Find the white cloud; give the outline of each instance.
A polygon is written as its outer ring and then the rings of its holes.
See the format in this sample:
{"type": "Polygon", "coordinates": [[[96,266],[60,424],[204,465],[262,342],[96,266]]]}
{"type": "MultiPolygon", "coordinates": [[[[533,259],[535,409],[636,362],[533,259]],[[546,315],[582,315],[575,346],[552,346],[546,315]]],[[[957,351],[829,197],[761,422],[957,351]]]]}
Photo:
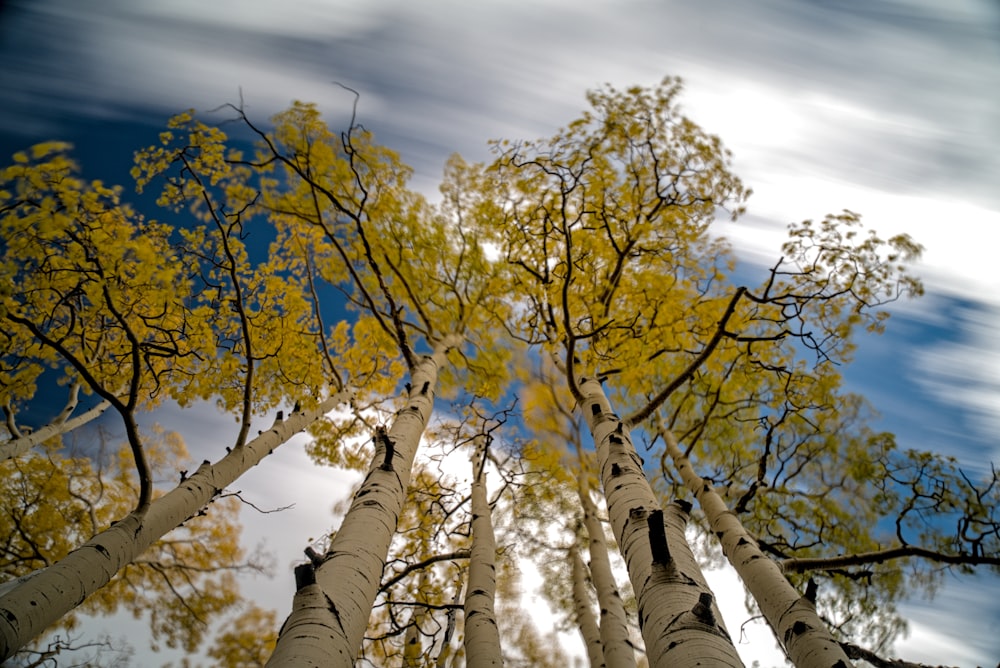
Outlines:
{"type": "Polygon", "coordinates": [[[919,347],[914,352],[914,368],[919,371],[912,375],[924,388],[944,403],[971,415],[973,422],[969,426],[985,442],[994,444],[992,452],[979,453],[975,461],[969,462],[979,468],[987,468],[989,461],[1000,461],[1000,446],[995,435],[1000,432],[1000,353],[995,344],[1000,326],[1000,306],[982,310],[964,309],[958,310],[958,320],[951,325],[961,331],[961,340],[931,347],[919,347]]]}

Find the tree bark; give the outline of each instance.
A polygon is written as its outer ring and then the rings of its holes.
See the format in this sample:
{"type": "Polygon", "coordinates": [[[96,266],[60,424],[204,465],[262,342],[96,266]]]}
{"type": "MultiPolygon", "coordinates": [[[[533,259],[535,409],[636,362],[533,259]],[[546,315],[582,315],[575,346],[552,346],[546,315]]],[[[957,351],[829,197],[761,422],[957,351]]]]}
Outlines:
{"type": "Polygon", "coordinates": [[[600,635],[604,658],[608,668],[636,668],[636,663],[634,649],[629,639],[627,619],[623,603],[612,572],[606,543],[604,537],[604,528],[597,514],[597,510],[593,502],[582,470],[578,479],[578,491],[584,513],[584,523],[588,536],[588,545],[591,562],[590,569],[600,608],[600,635]]]}
{"type": "Polygon", "coordinates": [[[267,666],[294,666],[305,665],[352,666],[361,646],[373,603],[377,595],[385,561],[404,501],[413,463],[422,434],[432,413],[438,369],[445,361],[449,342],[438,344],[432,355],[423,357],[413,371],[407,405],[397,413],[390,430],[378,432],[375,438],[375,455],[369,470],[328,550],[315,570],[315,579],[326,600],[326,607],[311,608],[292,623],[289,617],[267,666]]]}
{"type": "Polygon", "coordinates": [[[473,480],[471,494],[472,520],[471,526],[473,539],[469,567],[468,582],[464,604],[465,633],[464,644],[467,664],[471,668],[503,665],[499,634],[494,608],[496,577],[495,558],[496,548],[490,508],[486,494],[485,473],[479,465],[473,465],[478,471],[473,480]]]}
{"type": "MultiPolygon", "coordinates": [[[[78,381],[72,383],[70,387],[68,399],[66,404],[62,410],[49,424],[56,425],[64,423],[78,406],[79,394],[82,385],[78,381]]],[[[3,408],[6,420],[6,425],[12,439],[18,439],[24,435],[17,425],[14,411],[8,399],[3,408]]]]}
{"type": "Polygon", "coordinates": [[[0,597],[0,661],[5,660],[105,584],[122,568],[134,560],[153,543],[206,507],[209,502],[243,474],[282,444],[346,400],[347,394],[337,394],[312,409],[294,413],[286,420],[276,420],[270,429],[240,448],[236,448],[213,465],[206,460],[195,473],[165,495],[151,502],[143,513],[133,512],[103,531],[56,563],[37,572],[0,597]]]}
{"type": "Polygon", "coordinates": [[[714,534],[719,537],[724,553],[751,593],[796,668],[847,668],[853,665],[846,654],[817,613],[813,605],[800,595],[783,574],[780,566],[761,552],[755,540],[747,533],[742,524],[708,482],[695,473],[689,461],[680,449],[672,432],[661,426],[667,449],[686,486],[694,494],[707,517],[714,534]]]}
{"type": "Polygon", "coordinates": [[[627,567],[638,602],[640,626],[650,664],[654,668],[682,665],[702,665],[744,667],[721,621],[721,616],[696,562],[677,563],[685,543],[682,537],[679,545],[667,545],[663,513],[642,469],[642,463],[631,442],[630,427],[614,414],[599,382],[585,379],[580,385],[583,400],[578,405],[588,423],[597,451],[598,462],[612,526],[627,567]],[[684,608],[683,614],[670,614],[679,604],[684,608]]]}
{"type": "Polygon", "coordinates": [[[605,660],[603,647],[597,620],[591,607],[586,578],[586,567],[575,544],[570,551],[570,556],[572,563],[572,592],[576,621],[586,647],[591,668],[604,668],[608,665],[605,660]]]}
{"type": "Polygon", "coordinates": [[[19,437],[0,443],[0,460],[21,456],[37,445],[41,444],[51,438],[67,433],[94,420],[102,415],[110,406],[110,402],[105,400],[83,413],[67,420],[69,413],[63,412],[52,422],[29,434],[23,434],[19,437]]]}
{"type": "Polygon", "coordinates": [[[334,639],[334,631],[337,621],[329,605],[329,599],[315,581],[315,572],[311,564],[303,564],[296,568],[296,578],[297,590],[293,598],[292,610],[279,632],[279,637],[292,637],[296,639],[294,657],[286,656],[291,645],[277,645],[268,660],[267,665],[280,665],[293,660],[295,666],[306,668],[324,668],[328,666],[354,666],[354,654],[330,655],[334,639]]]}

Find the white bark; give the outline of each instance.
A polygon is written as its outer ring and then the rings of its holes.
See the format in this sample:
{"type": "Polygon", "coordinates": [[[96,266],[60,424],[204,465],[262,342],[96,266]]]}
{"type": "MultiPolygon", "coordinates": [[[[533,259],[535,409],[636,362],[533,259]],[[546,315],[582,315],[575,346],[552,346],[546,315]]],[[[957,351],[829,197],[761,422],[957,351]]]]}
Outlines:
{"type": "Polygon", "coordinates": [[[614,579],[604,535],[604,528],[597,514],[597,510],[591,498],[582,470],[578,479],[578,490],[584,513],[584,524],[588,537],[588,546],[591,563],[590,569],[600,608],[600,637],[603,648],[604,660],[609,668],[636,668],[636,662],[634,649],[630,640],[626,615],[623,602],[614,579]]]}
{"type": "MultiPolygon", "coordinates": [[[[446,668],[452,652],[451,640],[456,626],[456,619],[457,615],[454,607],[448,610],[446,617],[447,621],[442,640],[441,649],[435,663],[436,668],[446,668]]],[[[457,604],[462,598],[461,586],[459,587],[453,599],[453,604],[457,604]]]]}
{"type": "Polygon", "coordinates": [[[156,541],[207,506],[212,499],[273,450],[347,399],[345,394],[332,397],[313,409],[294,413],[286,420],[277,420],[271,428],[240,448],[235,448],[215,464],[205,461],[194,474],[168,493],[152,502],[143,513],[133,512],[66,556],[0,597],[0,661],[5,660],[105,584],[123,567],[131,562],[156,541]]]}
{"type": "Polygon", "coordinates": [[[747,533],[741,522],[727,507],[721,496],[717,494],[709,483],[695,473],[689,461],[681,451],[672,432],[661,426],[667,449],[684,483],[695,496],[709,521],[713,533],[719,537],[724,553],[751,593],[796,668],[847,668],[853,665],[839,643],[831,634],[811,603],[801,596],[783,574],[780,566],[761,552],[755,539],[747,533]]]}
{"type": "Polygon", "coordinates": [[[696,563],[679,565],[671,555],[682,552],[679,545],[670,546],[669,555],[665,539],[652,544],[649,517],[659,517],[659,505],[642,469],[642,463],[631,442],[630,427],[614,414],[599,382],[585,379],[580,387],[584,400],[579,404],[593,436],[611,524],[626,564],[637,597],[640,625],[650,664],[653,668],[672,666],[702,665],[742,667],[742,663],[728,635],[719,622],[721,616],[696,563]],[[682,600],[686,611],[679,615],[671,615],[671,606],[682,600]],[[654,554],[660,555],[654,564],[654,554]]]}
{"type": "MultiPolygon", "coordinates": [[[[74,382],[70,387],[68,400],[61,412],[50,423],[50,425],[58,425],[64,423],[77,407],[81,385],[79,382],[74,382]]],[[[3,406],[5,412],[7,428],[11,436],[12,440],[16,440],[25,435],[17,426],[14,412],[9,402],[3,406]]]]}
{"type": "Polygon", "coordinates": [[[596,616],[593,611],[588,593],[586,573],[586,566],[575,545],[570,551],[570,556],[572,563],[572,591],[576,621],[586,647],[591,668],[606,668],[602,642],[596,616]]]}
{"type": "Polygon", "coordinates": [[[472,542],[468,580],[464,605],[464,643],[467,665],[471,668],[503,665],[499,634],[494,609],[496,578],[495,556],[496,552],[495,538],[491,518],[491,511],[486,494],[485,473],[480,466],[473,465],[478,470],[472,483],[471,496],[472,523],[472,542]]]}
{"type": "MultiPolygon", "coordinates": [[[[279,632],[279,637],[296,637],[296,642],[294,646],[287,644],[283,646],[279,643],[268,660],[268,665],[282,665],[294,660],[294,665],[305,668],[335,666],[354,666],[354,654],[338,655],[330,654],[336,620],[328,604],[329,600],[320,587],[314,582],[314,573],[309,566],[308,571],[312,576],[312,581],[308,583],[300,583],[293,599],[292,610],[279,632]],[[288,656],[289,650],[293,650],[293,654],[288,656]]],[[[296,577],[300,577],[300,572],[297,568],[296,577]]]]}
{"type": "Polygon", "coordinates": [[[313,618],[298,618],[294,626],[285,626],[267,666],[327,665],[332,666],[352,666],[361,646],[373,603],[377,595],[385,561],[404,501],[419,442],[433,409],[433,400],[438,368],[446,362],[447,343],[441,343],[432,356],[425,356],[413,370],[408,403],[396,416],[390,430],[375,439],[375,456],[369,470],[327,552],[315,571],[315,580],[326,599],[326,608],[315,608],[313,618]]]}
{"type": "MultiPolygon", "coordinates": [[[[78,416],[68,419],[73,409],[68,406],[56,419],[36,431],[0,443],[0,460],[21,456],[37,445],[43,443],[49,439],[69,432],[100,417],[110,406],[110,402],[105,400],[78,416]]],[[[76,403],[72,402],[75,409],[76,403]]]]}

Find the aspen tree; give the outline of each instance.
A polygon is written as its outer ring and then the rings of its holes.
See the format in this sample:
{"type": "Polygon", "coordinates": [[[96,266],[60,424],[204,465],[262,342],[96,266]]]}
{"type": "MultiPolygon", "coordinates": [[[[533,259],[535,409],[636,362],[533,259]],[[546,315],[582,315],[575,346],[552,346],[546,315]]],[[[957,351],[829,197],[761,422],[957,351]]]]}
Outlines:
{"type": "Polygon", "coordinates": [[[473,456],[473,473],[471,497],[471,521],[472,543],[464,605],[465,652],[469,666],[503,666],[503,661],[500,643],[500,636],[494,611],[494,601],[496,586],[496,567],[495,563],[496,543],[491,518],[492,513],[487,497],[485,480],[486,476],[485,466],[488,444],[484,444],[473,456]]]}
{"type": "MultiPolygon", "coordinates": [[[[567,391],[558,385],[553,373],[557,371],[544,357],[525,380],[525,422],[536,436],[544,442],[539,446],[552,451],[544,458],[534,447],[524,453],[535,465],[555,468],[553,484],[572,484],[582,517],[582,526],[590,560],[589,575],[595,589],[600,613],[599,630],[602,659],[609,666],[635,667],[635,650],[630,639],[629,626],[623,600],[611,566],[603,522],[598,515],[598,509],[592,498],[593,453],[583,449],[584,438],[578,421],[572,410],[572,400],[567,391]],[[561,442],[566,452],[557,459],[553,456],[561,442]],[[564,483],[559,477],[568,478],[564,483]],[[575,457],[568,454],[575,451],[575,457]]],[[[571,590],[576,600],[575,570],[571,590]]]]}
{"type": "Polygon", "coordinates": [[[588,585],[587,568],[576,546],[571,546],[570,551],[570,558],[572,567],[573,597],[574,608],[577,624],[584,642],[591,668],[602,668],[607,665],[605,661],[602,642],[597,618],[592,609],[588,585]]]}
{"type": "Polygon", "coordinates": [[[407,404],[396,416],[390,429],[377,432],[375,439],[375,456],[365,479],[326,553],[318,558],[312,573],[296,578],[299,585],[292,614],[286,622],[268,665],[352,665],[361,645],[371,609],[377,595],[384,564],[403,504],[419,442],[433,409],[433,397],[439,367],[447,363],[446,353],[457,341],[452,339],[438,345],[432,355],[424,357],[414,369],[407,404]]]}
{"type": "MultiPolygon", "coordinates": [[[[729,170],[729,156],[720,143],[677,112],[678,81],[667,79],[657,89],[599,90],[589,94],[592,109],[545,141],[495,143],[497,197],[506,204],[495,240],[520,291],[522,307],[508,326],[524,340],[538,345],[556,360],[579,412],[588,420],[604,467],[608,459],[601,449],[613,445],[624,452],[614,471],[601,470],[610,512],[613,496],[638,493],[647,483],[629,434],[667,403],[672,414],[684,417],[693,407],[684,403],[688,385],[706,383],[712,388],[705,396],[726,392],[729,430],[765,417],[782,399],[781,383],[793,382],[806,367],[786,342],[795,341],[829,365],[850,359],[852,330],[861,325],[878,332],[885,317],[878,307],[903,295],[920,293],[920,283],[906,274],[906,265],[921,249],[904,235],[886,240],[857,234],[858,216],[850,212],[792,226],[783,256],[762,288],[732,287],[725,282],[732,263],[725,243],[708,235],[709,225],[721,210],[738,217],[748,192],[729,170]],[[618,418],[605,403],[589,400],[583,386],[603,397],[599,382],[581,380],[584,375],[604,380],[611,403],[625,407],[618,418]],[[759,394],[757,377],[775,377],[773,395],[759,394]],[[746,369],[747,387],[737,384],[733,365],[746,369]],[[616,480],[630,469],[634,484],[616,480]]],[[[654,495],[647,490],[624,506],[658,513],[654,495]]],[[[640,570],[642,559],[629,564],[633,584],[646,581],[640,570]]],[[[631,548],[619,534],[626,519],[617,511],[619,547],[627,556],[631,548]]],[[[649,533],[635,521],[634,535],[647,539],[649,533]]],[[[836,384],[836,373],[828,373],[820,382],[836,384]]],[[[641,617],[648,646],[650,634],[645,617],[641,617]]],[[[647,645],[651,662],[659,659],[647,645]]]]}
{"type": "MultiPolygon", "coordinates": [[[[243,573],[263,571],[259,552],[246,556],[239,545],[238,498],[227,495],[212,502],[210,512],[201,513],[152,546],[74,610],[63,617],[36,646],[41,647],[51,641],[53,633],[76,633],[82,616],[126,612],[149,621],[153,646],[180,647],[192,652],[201,643],[212,621],[240,601],[236,578],[243,573]]],[[[10,500],[0,520],[0,539],[6,552],[0,559],[0,577],[19,578],[55,563],[117,518],[127,514],[136,495],[128,451],[68,455],[55,443],[47,443],[44,452],[0,464],[3,497],[10,500]]],[[[155,427],[149,431],[150,462],[157,477],[175,476],[175,466],[189,460],[187,451],[179,436],[155,427]]],[[[70,441],[65,450],[72,452],[75,446],[70,441]]]]}
{"type": "Polygon", "coordinates": [[[755,539],[749,535],[710,484],[694,472],[691,464],[680,449],[673,433],[661,423],[658,428],[666,444],[667,451],[688,488],[706,514],[713,533],[717,536],[725,554],[749,590],[783,646],[793,664],[799,668],[845,668],[852,665],[848,657],[815,610],[814,604],[804,599],[787,580],[778,564],[761,553],[755,539]]]}
{"type": "MultiPolygon", "coordinates": [[[[423,628],[428,616],[428,610],[415,606],[411,612],[406,627],[403,642],[402,665],[406,668],[423,668],[430,663],[425,660],[425,653],[423,643],[424,632],[423,628]]],[[[418,581],[417,592],[425,590],[430,580],[427,570],[423,570],[420,574],[418,581]]]]}
{"type": "Polygon", "coordinates": [[[586,380],[580,385],[584,400],[580,408],[586,417],[597,449],[598,463],[612,526],[637,596],[641,628],[651,666],[690,665],[700,662],[712,665],[743,667],[742,663],[723,624],[714,598],[683,538],[683,530],[674,533],[672,544],[664,534],[664,514],[643,472],[640,459],[632,446],[629,426],[614,415],[597,380],[586,380]]]}
{"type": "MultiPolygon", "coordinates": [[[[160,201],[192,222],[179,230],[135,218],[114,189],[77,179],[61,145],[42,146],[3,172],[2,203],[5,249],[0,276],[29,287],[19,293],[1,290],[0,395],[12,439],[0,444],[0,453],[21,451],[17,411],[34,396],[38,379],[68,366],[71,400],[52,426],[71,425],[76,382],[110,404],[125,422],[141,480],[138,509],[59,562],[4,590],[0,610],[18,628],[0,637],[16,644],[32,603],[58,589],[65,600],[41,606],[47,616],[100,584],[76,585],[101,563],[109,575],[156,537],[200,510],[235,476],[285,439],[284,423],[310,428],[312,458],[368,472],[333,540],[297,570],[296,595],[272,663],[352,665],[356,659],[426,661],[435,649],[439,665],[464,654],[455,637],[477,642],[452,611],[422,618],[418,607],[447,606],[468,553],[449,536],[469,500],[442,501],[433,513],[415,501],[407,517],[403,504],[419,489],[443,491],[446,480],[428,486],[414,457],[438,396],[458,394],[495,401],[504,393],[534,390],[508,385],[508,368],[551,363],[560,386],[525,412],[529,443],[512,445],[554,488],[522,490],[511,508],[498,506],[495,524],[509,511],[536,521],[570,517],[554,546],[522,529],[521,540],[538,554],[573,555],[564,536],[581,514],[593,540],[604,535],[594,507],[579,425],[586,421],[613,530],[629,571],[649,663],[741,665],[688,543],[686,506],[654,494],[632,433],[661,412],[689,451],[680,453],[726,482],[697,492],[706,504],[729,502],[734,513],[716,512],[727,555],[744,551],[735,512],[767,556],[743,568],[760,606],[773,611],[773,591],[803,616],[809,612],[773,563],[797,583],[807,570],[824,583],[817,609],[836,633],[885,642],[902,627],[892,605],[906,590],[901,568],[881,569],[874,585],[852,568],[923,556],[947,565],[995,564],[997,472],[978,483],[929,453],[896,451],[890,438],[868,433],[862,403],[843,392],[837,365],[850,361],[856,329],[882,330],[884,304],[921,289],[905,268],[921,249],[904,235],[885,240],[863,231],[852,211],[791,225],[782,253],[758,287],[730,285],[733,255],[709,228],[720,212],[739,218],[747,195],[720,141],[679,113],[680,81],[667,78],[658,87],[592,90],[589,110],[545,141],[497,142],[491,166],[449,158],[437,206],[407,188],[410,169],[354,120],[341,134],[330,131],[314,105],[295,103],[265,131],[234,106],[235,121],[258,142],[253,154],[237,149],[222,130],[185,113],[171,120],[158,145],[139,152],[134,174],[141,187],[160,184],[160,201]],[[162,498],[152,499],[136,415],[168,396],[182,405],[210,398],[239,422],[232,457],[204,467],[162,498]],[[258,440],[250,437],[250,418],[295,401],[302,405],[258,440]],[[274,239],[263,262],[243,238],[255,224],[274,239]],[[355,397],[349,417],[322,417],[331,397],[355,397]],[[875,533],[879,508],[897,534],[887,544],[875,533]],[[396,414],[388,428],[376,428],[372,415],[396,414]],[[428,529],[423,536],[395,536],[398,527],[428,529]],[[941,517],[958,522],[955,537],[940,529],[941,517]],[[824,562],[820,546],[844,553],[824,562]],[[370,435],[375,448],[346,440],[370,435]],[[566,456],[570,442],[578,448],[576,465],[566,456]],[[541,405],[556,417],[530,416],[541,405]],[[392,591],[419,594],[401,601],[392,591]]],[[[593,541],[590,568],[602,611],[596,665],[634,665],[623,610],[600,545],[593,541]]],[[[499,556],[497,611],[507,623],[483,661],[509,656],[545,666],[566,663],[503,596],[509,562],[499,556]]],[[[579,555],[545,566],[560,571],[556,597],[586,618],[579,555]]],[[[813,651],[797,638],[820,633],[814,616],[771,622],[791,655],[813,651]]],[[[659,466],[670,491],[688,481],[667,450],[659,466]]],[[[914,582],[934,584],[936,576],[922,569],[914,582]]]]}
{"type": "Polygon", "coordinates": [[[636,666],[634,649],[629,639],[627,619],[622,599],[615,582],[608,554],[608,548],[604,538],[604,528],[597,514],[597,509],[591,498],[586,476],[584,475],[581,461],[581,471],[578,477],[578,491],[583,513],[583,519],[590,558],[590,573],[595,588],[600,609],[600,638],[604,661],[609,668],[614,667],[628,668],[636,666]]]}
{"type": "Polygon", "coordinates": [[[2,296],[6,337],[17,343],[15,366],[3,369],[4,383],[13,378],[20,397],[32,391],[37,369],[64,363],[71,383],[80,382],[109,403],[122,420],[139,481],[136,509],[69,554],[6,591],[0,603],[5,611],[2,654],[6,656],[81,602],[165,533],[196,514],[238,477],[293,434],[324,416],[317,403],[324,395],[326,413],[349,396],[316,365],[304,362],[316,344],[309,329],[291,325],[307,319],[304,300],[296,300],[295,275],[283,275],[280,263],[251,265],[240,236],[254,196],[239,180],[246,175],[219,162],[221,135],[196,126],[185,149],[139,151],[135,171],[141,187],[182,164],[179,175],[168,176],[160,202],[173,207],[188,206],[201,225],[179,231],[181,243],[177,246],[172,227],[144,220],[120,201],[120,189],[78,179],[64,144],[39,145],[2,172],[3,229],[6,240],[1,270],[24,289],[2,296]],[[166,396],[183,405],[199,398],[217,397],[220,407],[236,413],[241,426],[230,455],[213,465],[207,461],[178,487],[154,501],[151,470],[137,413],[154,407],[166,396]],[[291,432],[280,423],[245,449],[251,416],[290,398],[307,407],[290,418],[291,432]],[[221,183],[222,195],[208,188],[208,184],[221,183]],[[225,211],[229,204],[236,204],[236,214],[225,211]]]}
{"type": "Polygon", "coordinates": [[[0,661],[7,658],[109,581],[125,565],[133,561],[154,542],[200,511],[241,475],[294,435],[341,404],[345,397],[333,396],[317,406],[295,413],[282,420],[277,420],[269,429],[213,464],[206,461],[182,483],[161,497],[153,500],[143,513],[133,512],[99,533],[56,563],[37,571],[0,597],[0,661]]]}
{"type": "Polygon", "coordinates": [[[393,663],[400,654],[409,660],[425,663],[430,661],[439,636],[448,625],[447,615],[456,615],[461,608],[461,591],[470,551],[454,539],[467,519],[464,510],[469,498],[459,491],[459,482],[435,469],[429,461],[415,465],[407,495],[392,543],[362,647],[361,659],[373,663],[393,663]],[[404,630],[402,647],[398,641],[404,630]]]}
{"type": "Polygon", "coordinates": [[[479,334],[484,303],[501,304],[495,272],[489,270],[482,245],[463,226],[463,215],[480,215],[467,200],[466,175],[475,172],[459,161],[450,162],[445,184],[446,204],[437,212],[420,197],[404,188],[409,172],[394,153],[374,143],[371,133],[353,123],[339,136],[329,130],[313,106],[298,104],[276,118],[274,132],[259,131],[238,108],[238,118],[260,138],[260,150],[253,160],[231,159],[231,169],[257,178],[264,208],[279,231],[279,239],[290,257],[340,288],[350,306],[363,312],[357,324],[393,348],[386,357],[408,371],[406,403],[388,432],[376,431],[376,454],[366,479],[328,551],[315,570],[316,584],[332,602],[333,613],[310,617],[319,610],[309,605],[304,617],[296,610],[284,629],[271,661],[276,665],[299,656],[319,660],[320,652],[303,641],[314,627],[324,638],[331,661],[352,661],[359,650],[388,549],[396,527],[419,440],[432,412],[439,372],[447,372],[446,349],[454,347],[487,349],[490,353],[465,358],[483,394],[496,397],[502,385],[495,379],[503,374],[504,348],[479,334]],[[431,355],[420,358],[415,349],[420,344],[435,348],[431,355]],[[296,237],[305,241],[293,247],[285,242],[296,237]],[[280,180],[271,174],[280,169],[280,180]]]}
{"type": "Polygon", "coordinates": [[[88,183],[77,177],[78,168],[68,155],[69,145],[54,143],[35,145],[30,154],[16,154],[14,164],[0,171],[0,232],[5,240],[0,271],[3,280],[19,287],[3,296],[1,309],[5,335],[15,346],[3,356],[14,359],[12,370],[2,373],[10,427],[10,392],[33,394],[35,381],[45,367],[65,366],[70,384],[82,385],[108,403],[121,419],[134,460],[139,484],[137,510],[142,511],[151,501],[152,479],[136,415],[138,409],[154,407],[165,395],[156,391],[190,369],[192,352],[208,344],[203,323],[198,323],[187,302],[191,293],[190,258],[173,262],[170,227],[145,220],[121,201],[121,190],[96,181],[88,183]]]}

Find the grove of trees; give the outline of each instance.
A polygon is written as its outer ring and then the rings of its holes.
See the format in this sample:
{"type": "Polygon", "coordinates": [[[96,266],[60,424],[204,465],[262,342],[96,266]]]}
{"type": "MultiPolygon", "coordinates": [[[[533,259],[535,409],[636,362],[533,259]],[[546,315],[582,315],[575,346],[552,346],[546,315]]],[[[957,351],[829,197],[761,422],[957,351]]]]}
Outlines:
{"type": "MultiPolygon", "coordinates": [[[[712,222],[743,215],[750,191],[733,172],[723,143],[679,112],[680,81],[669,77],[655,87],[592,90],[588,109],[548,139],[495,141],[489,163],[448,160],[436,202],[406,187],[410,169],[354,118],[343,131],[330,130],[316,106],[297,102],[265,126],[234,105],[205,119],[190,111],[173,117],[154,145],[136,151],[132,175],[140,192],[154,193],[168,223],[155,221],[125,203],[124,189],[82,179],[68,145],[51,141],[17,154],[0,173],[0,396],[7,420],[0,476],[0,657],[24,666],[70,662],[81,615],[128,611],[150,620],[154,641],[231,666],[564,666],[568,661],[552,634],[537,630],[520,604],[520,567],[535,563],[560,625],[582,633],[590,666],[743,666],[701,569],[726,559],[741,577],[752,614],[764,616],[789,661],[797,667],[912,666],[889,652],[905,625],[896,605],[910,595],[933,590],[945,574],[1000,567],[1000,480],[966,474],[947,456],[899,446],[891,434],[874,431],[867,401],[844,390],[841,369],[851,361],[857,333],[882,331],[888,303],[923,292],[909,268],[922,249],[904,234],[883,240],[850,211],[792,225],[769,270],[749,281],[712,222]],[[363,474],[339,525],[303,537],[290,615],[283,621],[240,596],[237,575],[266,568],[266,556],[240,548],[236,480],[302,430],[314,461],[363,474]],[[165,404],[183,409],[207,400],[235,419],[225,457],[191,466],[171,425],[148,427],[165,404]],[[23,425],[24,416],[50,415],[46,424],[23,425]]],[[[102,644],[76,638],[77,653],[102,644]]]]}

